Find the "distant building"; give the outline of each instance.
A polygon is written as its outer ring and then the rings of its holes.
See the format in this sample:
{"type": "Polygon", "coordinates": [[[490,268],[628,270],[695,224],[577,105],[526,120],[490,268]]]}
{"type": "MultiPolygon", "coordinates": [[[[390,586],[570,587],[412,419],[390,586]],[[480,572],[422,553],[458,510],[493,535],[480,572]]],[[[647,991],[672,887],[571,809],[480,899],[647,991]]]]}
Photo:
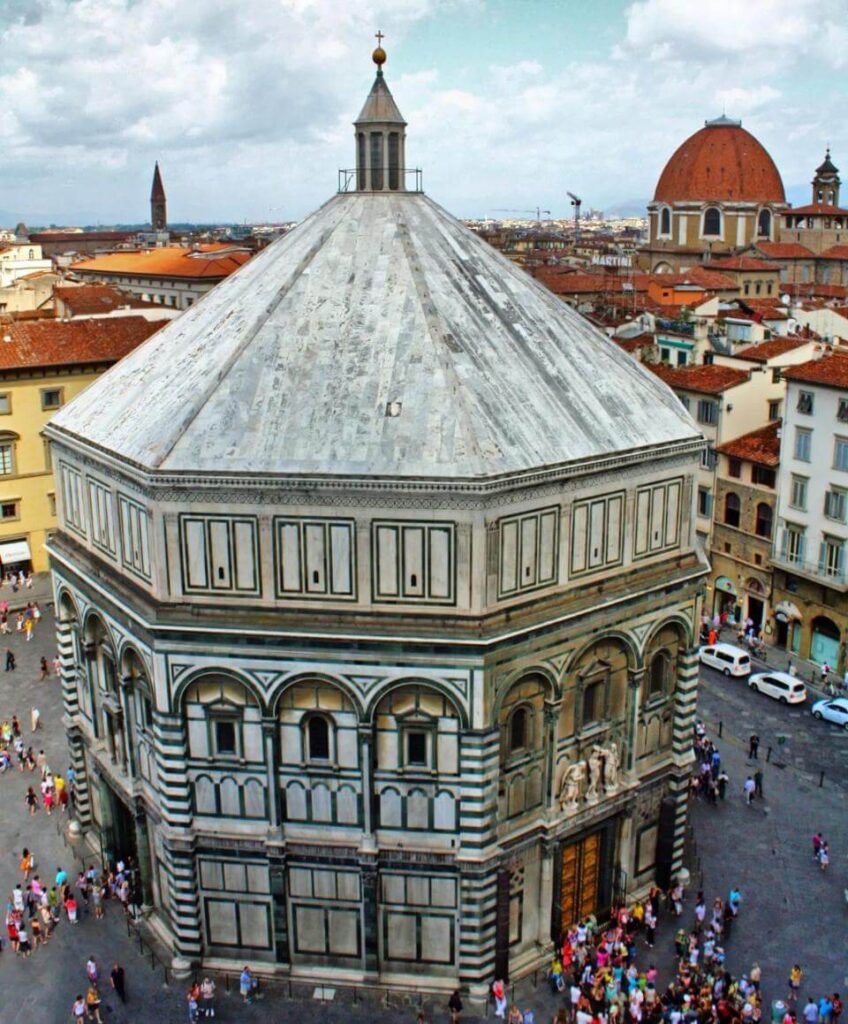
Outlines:
{"type": "Polygon", "coordinates": [[[111,284],[143,299],[185,310],[250,259],[251,253],[245,249],[224,244],[209,244],[190,247],[170,246],[132,251],[110,253],[72,264],[69,271],[81,281],[111,284]]]}
{"type": "Polygon", "coordinates": [[[102,231],[80,232],[66,231],[49,231],[37,232],[30,235],[30,241],[40,245],[45,256],[50,257],[68,254],[92,254],[112,250],[127,245],[135,236],[135,232],[125,231],[102,231]]]}
{"type": "Polygon", "coordinates": [[[783,424],[778,502],[778,529],[773,550],[776,641],[788,651],[844,671],[846,667],[845,644],[848,631],[848,473],[848,356],[836,352],[782,371],[787,388],[783,424]]]}
{"type": "Polygon", "coordinates": [[[639,252],[639,264],[643,269],[669,272],[687,268],[706,259],[732,255],[758,241],[776,239],[778,230],[777,220],[787,206],[781,176],[770,155],[758,140],[743,128],[740,122],[723,116],[708,122],[677,149],[661,173],[652,202],[648,204],[649,224],[649,241],[639,252]]]}
{"type": "Polygon", "coordinates": [[[142,316],[146,319],[162,321],[179,316],[180,311],[148,300],[141,299],[134,295],[105,284],[73,285],[67,284],[53,288],[53,296],[56,317],[63,319],[82,319],[125,316],[142,316]]]}
{"type": "Polygon", "coordinates": [[[150,199],[151,209],[151,224],[153,231],[162,232],[167,231],[167,201],[159,167],[157,160],[155,166],[150,199]]]}
{"type": "Polygon", "coordinates": [[[55,488],[48,446],[40,432],[53,414],[103,372],[162,327],[162,321],[152,323],[138,316],[115,319],[64,323],[58,320],[0,323],[0,566],[44,571],[49,567],[43,543],[57,525],[55,488]]]}
{"type": "Polygon", "coordinates": [[[7,243],[0,245],[0,288],[4,288],[14,284],[19,279],[40,272],[49,272],[54,269],[51,260],[43,258],[41,246],[31,241],[23,242],[7,243]]]}

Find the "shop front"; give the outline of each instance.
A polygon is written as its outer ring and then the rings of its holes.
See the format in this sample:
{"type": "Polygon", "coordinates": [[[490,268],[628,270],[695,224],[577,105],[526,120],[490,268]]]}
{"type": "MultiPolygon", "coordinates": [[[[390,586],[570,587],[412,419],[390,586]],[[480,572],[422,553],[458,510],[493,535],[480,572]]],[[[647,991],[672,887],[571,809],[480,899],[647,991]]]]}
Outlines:
{"type": "Polygon", "coordinates": [[[21,539],[5,540],[0,543],[0,570],[3,576],[13,572],[16,574],[20,572],[26,574],[32,571],[32,558],[28,539],[21,539]]]}
{"type": "Polygon", "coordinates": [[[735,621],[739,620],[738,594],[736,586],[728,576],[718,576],[715,581],[714,588],[714,598],[713,613],[721,616],[725,614],[735,621]]]}
{"type": "Polygon", "coordinates": [[[800,649],[801,629],[802,614],[792,601],[781,601],[775,606],[774,613],[777,646],[797,655],[800,649]]]}

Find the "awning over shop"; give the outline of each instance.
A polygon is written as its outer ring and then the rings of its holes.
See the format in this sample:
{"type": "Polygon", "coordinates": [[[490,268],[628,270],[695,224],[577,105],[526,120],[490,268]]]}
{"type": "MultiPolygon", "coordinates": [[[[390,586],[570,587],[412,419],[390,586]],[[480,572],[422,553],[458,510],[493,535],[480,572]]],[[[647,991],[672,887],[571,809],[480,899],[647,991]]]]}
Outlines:
{"type": "Polygon", "coordinates": [[[737,590],[735,585],[732,580],[725,576],[719,576],[715,582],[715,588],[717,589],[735,596],[737,595],[737,590]]]}
{"type": "Polygon", "coordinates": [[[778,621],[787,622],[795,620],[799,621],[803,618],[800,611],[794,603],[788,601],[778,602],[774,610],[775,617],[778,621]]]}
{"type": "Polygon", "coordinates": [[[28,542],[25,540],[17,540],[6,542],[0,542],[0,560],[5,568],[7,567],[29,561],[31,560],[31,554],[28,542]]]}

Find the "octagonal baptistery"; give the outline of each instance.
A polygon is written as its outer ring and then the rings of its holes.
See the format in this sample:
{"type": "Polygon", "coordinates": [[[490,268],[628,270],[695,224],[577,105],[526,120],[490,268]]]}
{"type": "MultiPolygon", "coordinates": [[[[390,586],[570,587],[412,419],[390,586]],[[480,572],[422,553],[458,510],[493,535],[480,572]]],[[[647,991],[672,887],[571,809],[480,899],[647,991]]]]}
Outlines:
{"type": "Polygon", "coordinates": [[[657,184],[653,201],[648,205],[649,241],[641,251],[640,264],[651,272],[677,271],[701,262],[705,255],[715,257],[740,251],[759,241],[774,240],[779,236],[779,214],[787,208],[782,180],[774,161],[762,144],[737,121],[723,115],[711,121],[681,144],[665,165],[657,184]]]}
{"type": "Polygon", "coordinates": [[[380,71],[356,127],[358,167],[342,179],[351,184],[61,409],[48,428],[58,483],[59,528],[51,542],[65,706],[81,820],[111,858],[131,856],[138,865],[138,895],[181,969],[201,961],[348,982],[484,991],[491,977],[543,964],[564,928],[673,872],[681,857],[696,673],[693,646],[705,564],[696,549],[691,517],[702,438],[666,385],[410,184],[420,179],[404,168],[405,126],[380,71]]]}

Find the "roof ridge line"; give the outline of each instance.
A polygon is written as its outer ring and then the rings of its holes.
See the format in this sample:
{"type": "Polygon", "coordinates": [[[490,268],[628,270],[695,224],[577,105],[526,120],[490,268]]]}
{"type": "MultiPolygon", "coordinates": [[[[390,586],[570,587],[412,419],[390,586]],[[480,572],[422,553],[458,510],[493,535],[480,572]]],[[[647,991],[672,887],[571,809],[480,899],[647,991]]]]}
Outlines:
{"type": "MultiPolygon", "coordinates": [[[[150,461],[153,468],[161,468],[165,460],[171,455],[190,426],[197,418],[256,336],[259,331],[292,288],[300,279],[305,269],[314,259],[327,240],[336,230],[344,217],[340,217],[330,230],[322,231],[309,249],[271,301],[255,318],[253,325],[219,369],[211,385],[189,413],[182,419],[178,430],[172,435],[173,439],[169,446],[150,461]]],[[[306,223],[333,200],[331,198],[301,224],[306,223]]],[[[292,231],[285,238],[291,237],[292,231]]]]}
{"type": "MultiPolygon", "coordinates": [[[[408,226],[396,213],[395,219],[402,248],[406,256],[407,265],[427,324],[427,333],[433,345],[436,358],[446,374],[455,385],[454,393],[462,424],[463,439],[481,467],[485,464],[481,447],[478,442],[469,411],[464,400],[464,390],[451,359],[442,352],[447,325],[441,315],[435,311],[435,307],[428,295],[429,290],[426,281],[420,281],[421,269],[415,270],[414,262],[420,265],[408,226]],[[440,334],[436,336],[436,323],[442,326],[440,334]],[[426,291],[422,290],[422,283],[426,291]]],[[[424,200],[429,203],[429,199],[425,195],[424,200]]]]}

